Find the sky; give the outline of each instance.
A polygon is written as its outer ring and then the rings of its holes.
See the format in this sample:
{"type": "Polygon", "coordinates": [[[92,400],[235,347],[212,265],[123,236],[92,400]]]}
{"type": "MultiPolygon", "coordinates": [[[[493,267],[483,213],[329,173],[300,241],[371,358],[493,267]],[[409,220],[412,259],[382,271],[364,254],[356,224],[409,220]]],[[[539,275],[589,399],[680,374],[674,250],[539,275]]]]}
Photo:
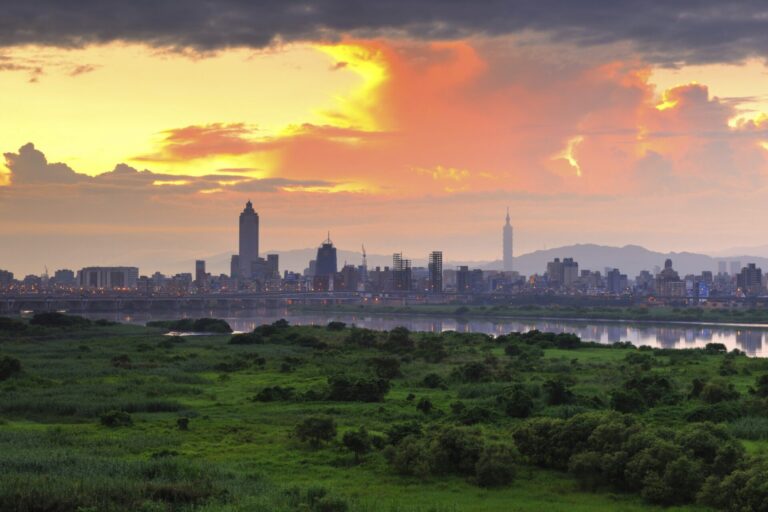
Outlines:
{"type": "Polygon", "coordinates": [[[20,274],[101,264],[139,264],[142,273],[181,271],[186,262],[231,251],[237,247],[237,216],[249,198],[261,216],[261,247],[270,251],[318,246],[329,230],[336,246],[382,254],[400,251],[415,260],[442,249],[447,260],[498,260],[505,210],[510,207],[517,254],[574,243],[639,244],[655,250],[718,253],[733,248],[765,247],[768,177],[768,10],[759,2],[543,1],[532,2],[394,1],[384,3],[320,0],[297,2],[174,1],[29,0],[2,7],[0,34],[0,267],[20,274]]]}

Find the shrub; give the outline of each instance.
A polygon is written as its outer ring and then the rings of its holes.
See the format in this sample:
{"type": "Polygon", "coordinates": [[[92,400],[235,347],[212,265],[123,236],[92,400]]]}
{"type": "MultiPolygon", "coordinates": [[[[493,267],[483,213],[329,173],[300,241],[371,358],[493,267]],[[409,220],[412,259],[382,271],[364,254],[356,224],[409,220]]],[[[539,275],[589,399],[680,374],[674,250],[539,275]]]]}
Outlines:
{"type": "Polygon", "coordinates": [[[342,441],[345,447],[354,453],[356,462],[360,461],[361,457],[371,450],[371,439],[365,427],[361,427],[356,431],[347,431],[343,436],[342,441]]]}
{"type": "Polygon", "coordinates": [[[133,426],[133,421],[130,415],[126,411],[112,410],[101,415],[100,419],[100,423],[104,426],[112,428],[133,426]]]}
{"type": "Polygon", "coordinates": [[[439,375],[435,373],[431,373],[426,375],[422,381],[422,385],[425,387],[434,389],[437,388],[445,388],[446,385],[444,379],[439,375]]]}
{"type": "Polygon", "coordinates": [[[343,331],[346,327],[346,323],[338,321],[331,321],[326,326],[327,330],[332,331],[343,331]]]}
{"type": "Polygon", "coordinates": [[[520,418],[527,418],[532,412],[534,408],[534,402],[531,394],[523,385],[514,385],[508,394],[500,396],[497,399],[502,405],[506,414],[511,417],[520,418]]]}
{"type": "Polygon", "coordinates": [[[267,387],[258,392],[254,398],[255,401],[263,402],[284,401],[292,400],[295,396],[294,388],[290,387],[273,386],[271,387],[267,387]]]}
{"type": "Polygon", "coordinates": [[[333,419],[325,416],[310,417],[305,419],[295,427],[295,434],[300,441],[309,443],[314,448],[318,447],[322,442],[331,440],[335,438],[337,433],[335,423],[333,419]]]}
{"type": "Polygon", "coordinates": [[[0,331],[5,332],[12,332],[10,333],[26,331],[27,327],[26,323],[19,320],[6,317],[0,317],[0,331]]]}
{"type": "Polygon", "coordinates": [[[22,368],[21,362],[17,359],[13,357],[5,356],[0,359],[0,381],[6,380],[17,375],[21,372],[22,368]]]}
{"type": "Polygon", "coordinates": [[[250,333],[241,333],[235,334],[229,339],[229,344],[239,345],[258,344],[262,344],[267,341],[260,335],[252,332],[250,333]]]}
{"type": "Polygon", "coordinates": [[[548,405],[560,405],[572,403],[575,397],[573,393],[569,388],[566,382],[562,378],[557,378],[546,381],[543,385],[543,388],[546,394],[548,405]]]}
{"type": "Polygon", "coordinates": [[[431,401],[427,398],[421,398],[418,402],[416,406],[417,410],[425,414],[429,414],[433,409],[433,405],[431,401]]]}
{"type": "Polygon", "coordinates": [[[57,312],[47,312],[45,313],[38,313],[33,316],[29,323],[33,325],[45,327],[86,327],[91,325],[91,321],[80,316],[68,315],[57,312]]]}
{"type": "Polygon", "coordinates": [[[739,392],[737,391],[732,383],[719,380],[712,380],[705,384],[700,394],[700,398],[707,403],[712,404],[728,401],[737,400],[740,396],[739,392]]]}
{"type": "Polygon", "coordinates": [[[422,428],[420,424],[416,422],[411,422],[409,423],[395,424],[386,432],[388,444],[397,445],[404,439],[409,436],[418,437],[422,436],[422,428]]]}
{"type": "Polygon", "coordinates": [[[328,378],[329,387],[328,400],[335,401],[351,402],[355,401],[364,402],[382,402],[390,387],[389,381],[385,379],[376,379],[354,378],[341,375],[328,378]]]}
{"type": "Polygon", "coordinates": [[[402,376],[400,369],[400,360],[393,357],[378,357],[368,360],[368,365],[371,366],[374,372],[378,377],[386,379],[391,379],[402,376]]]}
{"type": "Polygon", "coordinates": [[[516,456],[514,450],[507,445],[497,445],[486,446],[476,464],[475,473],[477,484],[482,487],[497,487],[506,485],[512,481],[515,475],[516,456]]]}

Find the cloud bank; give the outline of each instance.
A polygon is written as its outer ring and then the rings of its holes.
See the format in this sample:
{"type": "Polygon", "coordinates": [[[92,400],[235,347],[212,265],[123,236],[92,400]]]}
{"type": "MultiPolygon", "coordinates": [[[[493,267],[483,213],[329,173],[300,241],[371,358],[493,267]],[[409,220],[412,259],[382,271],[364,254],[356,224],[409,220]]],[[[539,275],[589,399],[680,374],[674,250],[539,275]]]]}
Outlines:
{"type": "Polygon", "coordinates": [[[239,46],[262,48],[277,42],[335,40],[344,35],[359,37],[399,36],[427,40],[461,39],[474,36],[543,35],[549,39],[585,47],[629,43],[649,61],[664,64],[678,63],[733,62],[752,56],[764,57],[768,51],[768,11],[764,2],[757,0],[736,0],[725,2],[714,0],[663,2],[655,0],[584,0],[546,0],[513,2],[498,0],[476,2],[445,0],[368,2],[349,0],[308,0],[304,2],[231,0],[146,1],[102,0],[29,0],[5,3],[0,21],[0,45],[8,46],[28,44],[74,46],[122,41],[144,43],[159,47],[188,48],[203,51],[239,46]]]}

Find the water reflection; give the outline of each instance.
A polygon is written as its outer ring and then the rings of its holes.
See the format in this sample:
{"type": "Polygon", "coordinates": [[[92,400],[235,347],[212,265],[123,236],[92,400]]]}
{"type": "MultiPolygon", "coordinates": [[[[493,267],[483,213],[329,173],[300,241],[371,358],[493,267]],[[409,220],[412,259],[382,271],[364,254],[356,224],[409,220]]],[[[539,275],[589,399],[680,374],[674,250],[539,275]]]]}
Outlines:
{"type": "Polygon", "coordinates": [[[104,318],[122,322],[143,324],[150,320],[174,319],[184,316],[210,316],[226,319],[236,331],[249,331],[259,325],[284,318],[297,325],[324,325],[333,320],[377,330],[388,330],[398,326],[404,326],[411,330],[438,333],[448,331],[467,333],[476,332],[499,335],[515,331],[526,331],[534,329],[556,333],[567,332],[578,334],[583,340],[604,343],[628,341],[637,346],[644,345],[667,348],[689,348],[702,347],[709,343],[722,343],[729,349],[737,348],[753,356],[768,356],[768,350],[763,349],[763,343],[768,327],[750,327],[719,325],[648,324],[640,323],[604,322],[540,319],[542,320],[482,319],[398,315],[338,314],[304,313],[278,309],[229,312],[223,311],[188,312],[184,314],[159,315],[145,314],[94,314],[90,318],[104,318]]]}

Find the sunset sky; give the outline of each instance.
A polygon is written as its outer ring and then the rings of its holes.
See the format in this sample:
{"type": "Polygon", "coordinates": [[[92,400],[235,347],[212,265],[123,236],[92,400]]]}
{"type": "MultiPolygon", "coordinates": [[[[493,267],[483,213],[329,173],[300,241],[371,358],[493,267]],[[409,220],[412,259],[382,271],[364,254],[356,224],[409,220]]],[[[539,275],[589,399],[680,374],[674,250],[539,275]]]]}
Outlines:
{"type": "Polygon", "coordinates": [[[31,1],[5,8],[0,17],[0,211],[0,267],[20,274],[99,264],[136,264],[143,273],[181,270],[179,263],[236,249],[236,219],[246,200],[252,200],[262,222],[261,247],[271,251],[315,246],[330,232],[336,246],[384,254],[399,250],[416,260],[439,248],[448,260],[492,260],[501,257],[501,229],[507,205],[515,227],[515,253],[581,242],[715,253],[732,248],[768,245],[763,221],[768,215],[768,10],[758,2],[630,2],[471,2],[237,2],[31,1]]]}

